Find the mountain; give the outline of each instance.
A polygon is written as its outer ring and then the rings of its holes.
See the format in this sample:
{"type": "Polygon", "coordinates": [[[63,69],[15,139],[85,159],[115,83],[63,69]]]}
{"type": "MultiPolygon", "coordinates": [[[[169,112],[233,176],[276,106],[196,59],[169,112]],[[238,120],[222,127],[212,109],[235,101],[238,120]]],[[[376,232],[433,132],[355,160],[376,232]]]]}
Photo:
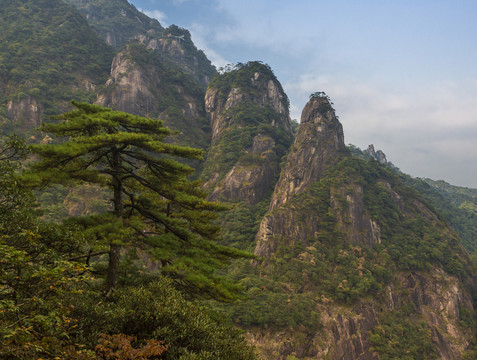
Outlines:
{"type": "MultiPolygon", "coordinates": [[[[261,223],[256,238],[255,254],[261,258],[256,264],[260,272],[259,280],[274,280],[273,295],[286,294],[289,304],[294,304],[298,295],[314,302],[314,321],[308,320],[308,326],[304,328],[298,323],[270,329],[251,330],[251,336],[265,354],[277,353],[280,360],[292,355],[299,358],[372,359],[388,356],[426,359],[430,358],[459,359],[472,341],[472,333],[455,322],[473,312],[473,289],[474,265],[460,245],[457,235],[427,204],[417,192],[404,185],[395,173],[376,162],[369,162],[354,158],[344,145],[342,128],[326,96],[311,98],[303,111],[299,129],[271,198],[269,209],[261,223]]],[[[255,294],[251,285],[248,293],[255,294]]]]}
{"type": "MultiPolygon", "coordinates": [[[[265,359],[475,359],[476,333],[475,310],[475,266],[470,257],[477,258],[476,191],[426,179],[413,179],[390,164],[383,152],[370,147],[365,151],[345,146],[343,128],[328,97],[323,92],[313,93],[303,111],[298,129],[290,119],[288,97],[270,67],[258,61],[241,64],[218,74],[204,54],[195,47],[187,30],[172,26],[165,28],[136,9],[125,0],[2,0],[0,55],[0,115],[2,132],[30,130],[53,115],[69,109],[69,99],[82,100],[138,115],[160,119],[178,132],[173,141],[204,149],[205,159],[196,174],[210,200],[225,202],[229,209],[221,214],[218,223],[222,229],[222,243],[253,252],[257,258],[236,260],[224,273],[244,289],[244,300],[230,304],[206,303],[227,320],[243,330],[265,359]]],[[[48,204],[46,218],[58,220],[66,215],[84,215],[107,210],[108,196],[99,188],[57,188],[46,189],[39,197],[48,204]]]]}
{"type": "Polygon", "coordinates": [[[369,160],[373,159],[385,165],[396,172],[404,183],[418,191],[423,198],[434,208],[459,235],[461,242],[475,262],[477,258],[477,189],[472,189],[451,185],[441,180],[437,181],[425,178],[415,178],[403,173],[390,162],[386,160],[385,154],[379,150],[375,152],[373,145],[370,145],[367,150],[362,151],[358,148],[351,146],[349,148],[353,155],[359,158],[369,160]]]}
{"type": "Polygon", "coordinates": [[[64,0],[78,9],[86,18],[91,25],[106,43],[117,50],[134,40],[138,41],[154,51],[162,60],[169,60],[194,77],[205,88],[210,79],[216,72],[215,68],[202,51],[198,50],[193,43],[189,31],[173,25],[164,29],[157,20],[148,17],[139,11],[126,0],[64,0]]]}
{"type": "Polygon", "coordinates": [[[2,132],[23,131],[34,128],[51,115],[55,115],[69,107],[69,101],[73,98],[85,101],[92,101],[96,88],[106,80],[113,54],[110,48],[98,37],[78,11],[59,0],[3,0],[0,22],[0,125],[2,132]]]}
{"type": "Polygon", "coordinates": [[[270,192],[279,172],[279,163],[292,141],[288,99],[280,84],[269,67],[258,62],[238,65],[234,70],[213,78],[208,88],[205,98],[206,109],[212,132],[212,139],[202,175],[212,200],[232,201],[242,201],[252,205],[258,203],[270,192]]]}
{"type": "Polygon", "coordinates": [[[104,106],[138,115],[161,119],[169,127],[180,132],[175,141],[204,149],[208,146],[210,129],[206,116],[204,104],[204,90],[189,74],[179,67],[164,62],[151,50],[141,43],[135,41],[126,45],[122,50],[117,53],[112,62],[110,77],[99,91],[95,103],[104,106]]]}

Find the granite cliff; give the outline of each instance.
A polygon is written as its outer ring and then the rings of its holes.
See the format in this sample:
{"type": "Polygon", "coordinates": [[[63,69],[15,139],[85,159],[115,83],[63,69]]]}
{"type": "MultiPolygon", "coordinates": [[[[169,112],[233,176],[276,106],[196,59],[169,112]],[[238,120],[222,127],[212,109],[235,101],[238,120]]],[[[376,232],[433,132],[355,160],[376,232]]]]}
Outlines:
{"type": "MultiPolygon", "coordinates": [[[[223,242],[255,253],[257,259],[237,261],[229,270],[230,278],[245,288],[246,298],[239,303],[216,306],[229,319],[243,329],[265,359],[475,359],[475,332],[474,265],[461,245],[461,241],[448,222],[465,237],[467,249],[475,249],[475,232],[464,231],[475,223],[475,193],[452,189],[439,199],[421,182],[413,182],[395,171],[382,152],[371,146],[361,158],[355,158],[344,144],[343,129],[327,96],[323,93],[314,93],[304,109],[297,134],[293,137],[287,96],[269,66],[256,61],[238,65],[219,74],[202,52],[195,47],[187,30],[172,26],[167,28],[138,11],[125,0],[21,0],[22,7],[10,2],[2,8],[0,28],[5,39],[15,41],[15,53],[4,42],[0,42],[0,124],[3,130],[33,128],[53,114],[66,110],[71,99],[88,101],[138,115],[161,119],[168,126],[178,131],[177,142],[206,149],[206,160],[198,172],[210,199],[223,201],[232,207],[218,219],[223,231],[223,242]],[[444,214],[449,208],[441,204],[458,199],[458,207],[472,211],[466,223],[444,214]],[[36,43],[29,40],[29,32],[39,34],[36,43]],[[30,63],[38,64],[38,69],[32,73],[30,63]]],[[[83,215],[105,210],[107,194],[97,189],[76,187],[43,194],[60,199],[71,215],[83,215]]],[[[432,184],[440,189],[446,184],[432,184]]]]}
{"type": "Polygon", "coordinates": [[[115,50],[120,50],[122,46],[134,41],[138,41],[156,53],[162,60],[171,62],[189,74],[205,88],[211,78],[216,72],[215,68],[207,58],[204,53],[196,48],[191,39],[189,31],[173,25],[165,29],[156,19],[150,18],[138,10],[126,0],[111,0],[107,1],[95,0],[64,0],[78,9],[103,40],[115,50]]]}
{"type": "Polygon", "coordinates": [[[209,126],[206,117],[203,99],[205,91],[184,70],[161,60],[154,52],[137,42],[127,44],[114,58],[112,62],[110,76],[98,94],[96,101],[97,104],[137,115],[161,119],[169,127],[180,132],[175,141],[185,144],[205,149],[208,145],[209,126]]]}
{"type": "Polygon", "coordinates": [[[202,176],[205,181],[205,186],[210,192],[210,200],[240,201],[255,205],[270,193],[278,175],[280,159],[285,153],[292,139],[287,97],[270,68],[258,62],[250,62],[222,75],[216,76],[210,84],[205,97],[205,105],[212,132],[212,140],[202,176]]]}
{"type": "Polygon", "coordinates": [[[313,300],[313,311],[317,313],[314,326],[293,325],[277,330],[255,327],[249,329],[249,337],[267,359],[286,359],[290,356],[302,359],[375,359],[392,355],[402,359],[408,350],[410,358],[462,359],[472,342],[472,325],[464,326],[462,319],[472,312],[473,265],[452,231],[417,194],[404,186],[394,173],[378,163],[353,159],[344,145],[342,128],[326,96],[312,97],[304,109],[300,126],[270,201],[269,210],[262,220],[256,238],[255,254],[262,260],[254,262],[262,278],[267,277],[281,284],[281,293],[286,294],[290,303],[299,294],[313,300]],[[412,333],[422,337],[414,340],[412,333]]]}

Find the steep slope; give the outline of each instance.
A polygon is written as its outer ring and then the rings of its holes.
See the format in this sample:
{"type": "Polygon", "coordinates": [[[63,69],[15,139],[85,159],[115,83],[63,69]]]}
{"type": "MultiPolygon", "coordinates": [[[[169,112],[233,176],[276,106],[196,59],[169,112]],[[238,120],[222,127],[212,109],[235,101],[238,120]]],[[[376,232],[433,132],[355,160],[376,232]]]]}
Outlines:
{"type": "Polygon", "coordinates": [[[138,41],[154,51],[162,60],[169,60],[193,76],[205,88],[210,79],[216,72],[215,68],[207,58],[204,53],[196,48],[191,39],[190,33],[186,30],[173,25],[168,28],[163,28],[157,20],[148,17],[139,11],[126,0],[63,0],[76,7],[87,19],[90,24],[105,41],[115,49],[119,49],[124,45],[132,41],[138,41]]]}
{"type": "Polygon", "coordinates": [[[256,239],[255,253],[262,259],[256,262],[256,273],[244,270],[241,281],[248,289],[249,299],[238,307],[229,309],[229,315],[239,325],[247,329],[251,339],[267,359],[286,359],[293,356],[302,359],[376,359],[381,358],[460,359],[471,354],[470,350],[475,334],[474,312],[472,294],[474,273],[472,263],[461,247],[457,236],[415,191],[405,186],[393,172],[376,162],[367,162],[352,157],[344,145],[342,129],[326,96],[313,96],[305,107],[298,132],[270,201],[269,211],[262,220],[256,239]]]}
{"type": "Polygon", "coordinates": [[[452,202],[456,207],[467,210],[477,215],[477,189],[455,186],[441,180],[437,181],[425,178],[423,180],[430,186],[435,189],[444,197],[448,200],[452,202]]]}
{"type": "Polygon", "coordinates": [[[367,160],[376,160],[385,165],[396,172],[404,183],[418,191],[421,196],[435,209],[441,214],[446,221],[458,234],[462,244],[475,262],[477,259],[477,189],[472,189],[461,187],[451,185],[441,180],[437,181],[429,179],[414,178],[402,172],[390,162],[386,160],[385,154],[380,150],[374,152],[374,148],[371,144],[366,151],[362,151],[354,146],[348,147],[354,156],[367,160]]]}
{"type": "Polygon", "coordinates": [[[4,0],[0,17],[0,121],[1,132],[16,131],[23,131],[34,128],[39,125],[40,121],[67,108],[71,99],[91,100],[97,86],[105,81],[113,54],[110,48],[97,36],[77,10],[67,5],[62,0],[4,0]]]}
{"type": "Polygon", "coordinates": [[[97,104],[134,114],[163,120],[166,126],[178,131],[177,141],[184,144],[205,149],[208,145],[210,129],[206,117],[203,99],[204,91],[189,75],[180,68],[166,64],[151,51],[142,44],[137,42],[132,42],[116,55],[112,62],[110,77],[98,95],[97,104]]]}
{"type": "Polygon", "coordinates": [[[278,175],[280,160],[287,150],[292,138],[288,107],[288,99],[269,67],[258,62],[250,62],[222,75],[218,75],[210,82],[205,99],[206,108],[212,131],[212,142],[202,176],[207,190],[211,193],[210,198],[214,200],[235,201],[245,202],[251,205],[259,202],[270,193],[278,175]]]}

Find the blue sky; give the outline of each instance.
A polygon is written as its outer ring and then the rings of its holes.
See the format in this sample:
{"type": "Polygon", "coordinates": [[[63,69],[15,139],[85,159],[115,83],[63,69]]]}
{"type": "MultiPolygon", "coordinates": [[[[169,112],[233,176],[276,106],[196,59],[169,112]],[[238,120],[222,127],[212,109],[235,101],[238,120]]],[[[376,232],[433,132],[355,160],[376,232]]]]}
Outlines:
{"type": "Polygon", "coordinates": [[[406,172],[416,177],[427,177],[446,180],[452,184],[477,188],[477,20],[477,0],[413,0],[326,0],[239,0],[128,0],[151,17],[155,17],[165,26],[175,24],[189,30],[197,47],[203,50],[216,66],[259,59],[270,65],[290,98],[292,118],[298,119],[310,93],[323,90],[331,97],[344,128],[346,142],[364,148],[371,144],[385,152],[389,160],[406,172]]]}

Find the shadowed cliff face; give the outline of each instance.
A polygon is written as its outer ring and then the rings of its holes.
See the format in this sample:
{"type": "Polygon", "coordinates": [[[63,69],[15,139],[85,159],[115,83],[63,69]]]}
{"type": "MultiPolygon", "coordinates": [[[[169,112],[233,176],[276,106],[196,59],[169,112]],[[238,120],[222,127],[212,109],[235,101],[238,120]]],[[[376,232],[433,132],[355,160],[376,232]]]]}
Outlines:
{"type": "Polygon", "coordinates": [[[205,187],[210,193],[210,200],[239,201],[254,204],[260,201],[271,191],[278,174],[280,159],[286,151],[292,138],[288,107],[288,100],[276,78],[266,66],[258,63],[251,63],[243,67],[219,76],[210,85],[205,98],[206,109],[212,131],[212,144],[206,161],[204,173],[205,187]]]}

